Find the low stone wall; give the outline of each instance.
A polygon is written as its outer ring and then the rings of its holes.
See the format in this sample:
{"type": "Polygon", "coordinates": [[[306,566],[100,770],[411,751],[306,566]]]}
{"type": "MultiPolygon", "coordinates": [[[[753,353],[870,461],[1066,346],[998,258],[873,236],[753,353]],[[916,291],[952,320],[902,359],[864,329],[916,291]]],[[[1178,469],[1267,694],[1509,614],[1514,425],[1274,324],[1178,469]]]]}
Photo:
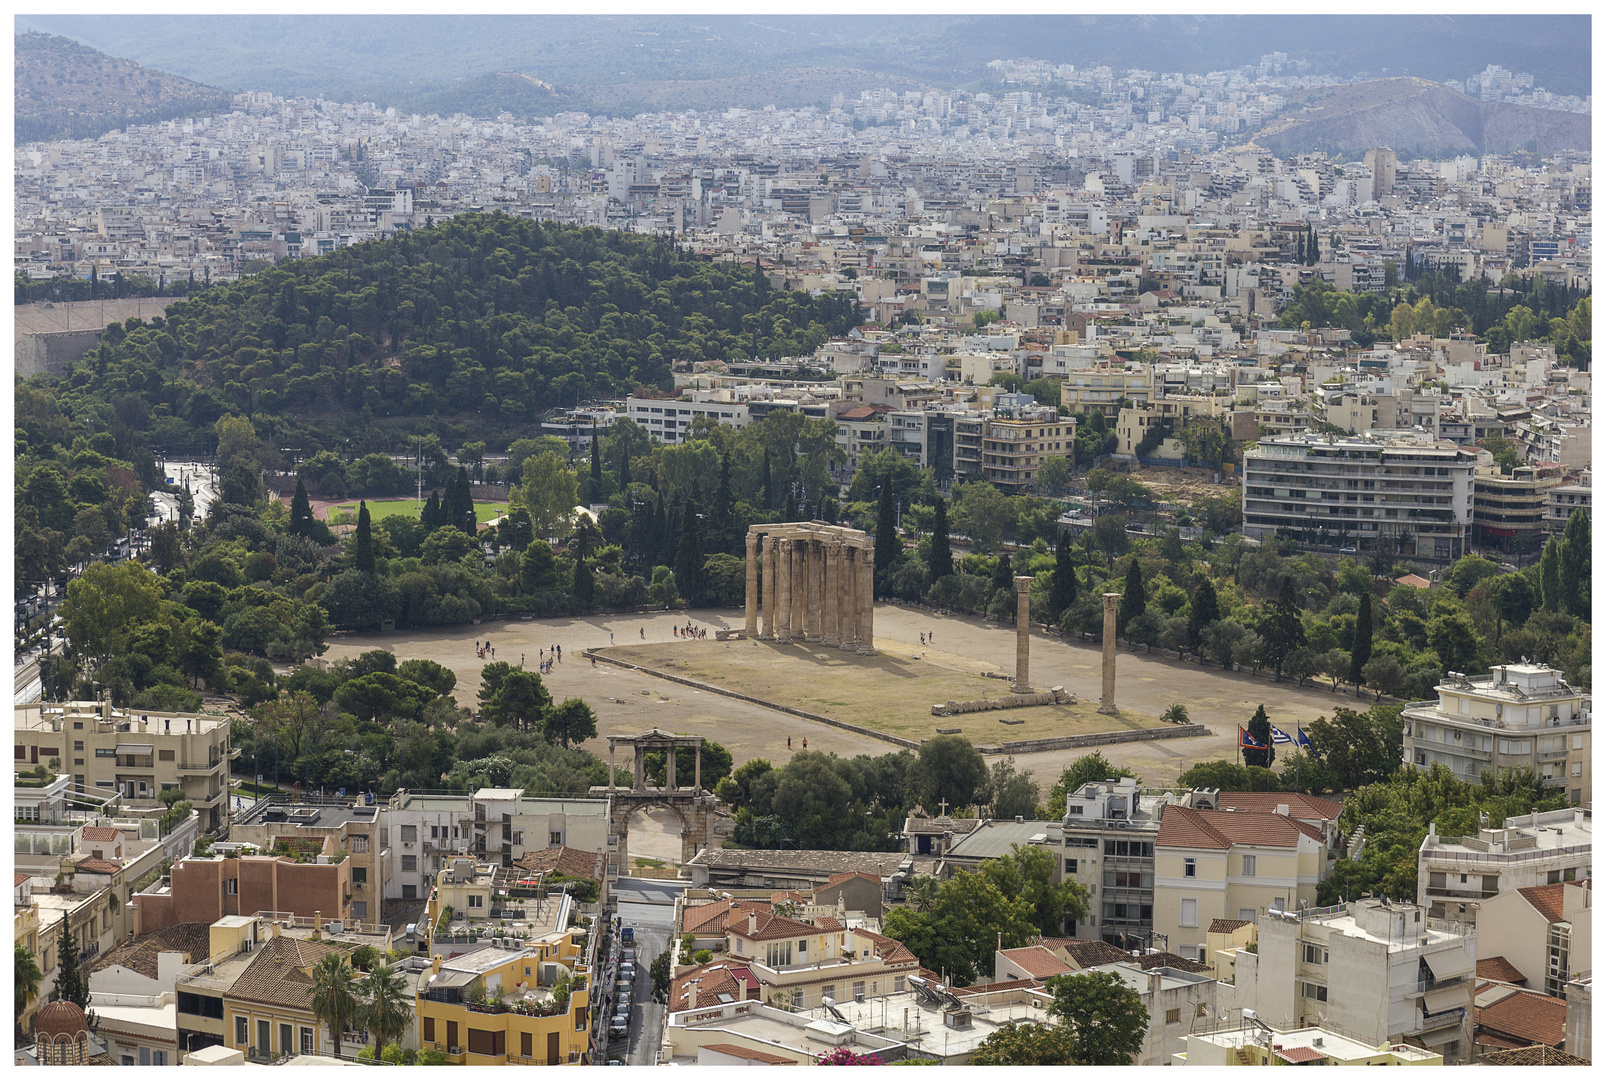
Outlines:
{"type": "Polygon", "coordinates": [[[931,711],[934,716],[948,716],[993,710],[1056,704],[1071,704],[1075,702],[1075,696],[1064,691],[1063,687],[1056,686],[1046,693],[1004,695],[998,698],[988,698],[957,702],[951,700],[944,704],[933,705],[931,711]]]}
{"type": "Polygon", "coordinates": [[[1190,724],[1186,725],[1166,725],[1159,728],[1105,732],[1085,735],[1005,742],[996,747],[978,747],[984,754],[989,752],[1011,754],[1105,745],[1126,742],[1208,736],[1214,733],[1203,725],[1190,724]]]}

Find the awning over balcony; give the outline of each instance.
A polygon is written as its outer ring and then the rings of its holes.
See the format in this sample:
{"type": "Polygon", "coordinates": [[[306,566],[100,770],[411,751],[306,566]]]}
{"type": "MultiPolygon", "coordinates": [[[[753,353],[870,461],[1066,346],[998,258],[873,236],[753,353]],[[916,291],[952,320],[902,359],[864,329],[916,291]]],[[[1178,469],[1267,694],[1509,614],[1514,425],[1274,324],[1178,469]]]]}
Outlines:
{"type": "Polygon", "coordinates": [[[115,753],[120,756],[150,756],[154,754],[154,744],[120,743],[116,744],[115,753]]]}
{"type": "Polygon", "coordinates": [[[1424,997],[1425,1011],[1430,1014],[1440,1012],[1457,1007],[1465,1007],[1469,998],[1467,982],[1427,992],[1424,997]]]}
{"type": "Polygon", "coordinates": [[[1435,980],[1444,981],[1465,975],[1471,975],[1475,968],[1475,962],[1466,949],[1458,948],[1426,955],[1423,959],[1431,971],[1435,980]]]}

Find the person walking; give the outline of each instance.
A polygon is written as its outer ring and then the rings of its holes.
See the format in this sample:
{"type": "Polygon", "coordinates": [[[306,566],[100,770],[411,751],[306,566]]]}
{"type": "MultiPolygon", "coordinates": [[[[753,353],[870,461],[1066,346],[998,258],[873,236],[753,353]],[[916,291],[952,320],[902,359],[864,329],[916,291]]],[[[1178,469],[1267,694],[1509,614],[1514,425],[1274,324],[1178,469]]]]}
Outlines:
{"type": "Polygon", "coordinates": [[[787,746],[789,750],[792,748],[792,740],[791,736],[787,736],[787,746]]]}

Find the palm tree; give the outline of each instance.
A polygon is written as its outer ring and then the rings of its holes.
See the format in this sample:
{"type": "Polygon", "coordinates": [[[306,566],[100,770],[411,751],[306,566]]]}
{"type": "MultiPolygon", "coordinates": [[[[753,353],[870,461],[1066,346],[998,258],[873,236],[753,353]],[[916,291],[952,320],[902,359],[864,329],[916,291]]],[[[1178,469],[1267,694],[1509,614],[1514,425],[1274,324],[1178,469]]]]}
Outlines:
{"type": "Polygon", "coordinates": [[[404,978],[393,968],[384,964],[375,966],[366,979],[362,980],[358,987],[363,999],[361,1014],[362,1021],[375,1038],[375,1061],[380,1060],[385,1043],[399,1040],[412,1024],[415,1005],[409,996],[404,978]]]}
{"type": "Polygon", "coordinates": [[[1173,703],[1161,714],[1160,719],[1164,722],[1169,722],[1179,724],[1185,724],[1189,722],[1188,708],[1182,703],[1173,703]]]}
{"type": "Polygon", "coordinates": [[[918,912],[929,911],[935,906],[939,884],[936,878],[928,875],[913,877],[905,886],[905,892],[912,907],[918,912]]]}
{"type": "Polygon", "coordinates": [[[43,976],[34,953],[19,941],[14,947],[14,998],[16,1013],[19,1020],[30,1002],[38,995],[43,976]]]}
{"type": "Polygon", "coordinates": [[[318,961],[313,970],[312,1011],[317,1019],[326,1025],[332,1038],[337,1059],[341,1056],[341,1035],[348,1026],[360,1016],[363,1002],[358,997],[354,974],[344,953],[331,951],[318,961]]]}

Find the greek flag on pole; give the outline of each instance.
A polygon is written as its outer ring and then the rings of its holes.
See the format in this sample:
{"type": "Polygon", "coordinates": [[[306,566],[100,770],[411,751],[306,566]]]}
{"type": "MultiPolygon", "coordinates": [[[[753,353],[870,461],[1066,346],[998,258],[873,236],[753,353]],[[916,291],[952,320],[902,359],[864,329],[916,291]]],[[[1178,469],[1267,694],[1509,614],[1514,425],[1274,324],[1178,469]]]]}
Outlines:
{"type": "Polygon", "coordinates": [[[1270,729],[1272,737],[1272,742],[1279,745],[1284,744],[1289,744],[1294,742],[1294,738],[1273,725],[1270,729]]]}
{"type": "Polygon", "coordinates": [[[1313,750],[1314,748],[1313,744],[1306,734],[1303,732],[1302,728],[1297,728],[1297,743],[1300,747],[1313,750]]]}

